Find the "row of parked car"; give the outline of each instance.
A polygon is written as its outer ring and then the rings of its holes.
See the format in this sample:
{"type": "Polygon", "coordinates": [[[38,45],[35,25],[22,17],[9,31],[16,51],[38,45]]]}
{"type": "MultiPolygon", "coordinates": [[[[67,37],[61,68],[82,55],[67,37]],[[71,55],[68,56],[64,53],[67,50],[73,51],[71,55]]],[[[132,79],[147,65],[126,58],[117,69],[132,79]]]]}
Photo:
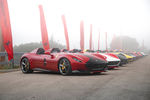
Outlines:
{"type": "Polygon", "coordinates": [[[147,55],[143,52],[102,52],[98,50],[97,51],[89,50],[81,50],[77,49],[69,50],[64,49],[60,50],[59,48],[54,48],[46,50],[45,50],[42,48],[38,48],[28,53],[25,53],[21,58],[20,63],[21,69],[23,73],[31,73],[34,71],[53,71],[58,72],[63,75],[68,75],[72,74],[72,72],[77,71],[81,72],[96,73],[106,72],[108,70],[113,69],[117,67],[119,67],[130,62],[132,62],[136,60],[145,56],[147,55]]]}

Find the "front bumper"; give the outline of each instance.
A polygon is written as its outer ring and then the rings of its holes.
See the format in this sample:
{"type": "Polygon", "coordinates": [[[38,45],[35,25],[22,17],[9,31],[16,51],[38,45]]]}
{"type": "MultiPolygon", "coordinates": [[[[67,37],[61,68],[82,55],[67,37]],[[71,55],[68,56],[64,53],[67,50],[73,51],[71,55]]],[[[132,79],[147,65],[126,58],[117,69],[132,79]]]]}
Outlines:
{"type": "Polygon", "coordinates": [[[128,62],[132,62],[133,60],[133,58],[128,58],[128,62]]]}
{"type": "Polygon", "coordinates": [[[108,68],[107,63],[95,63],[87,62],[86,64],[86,68],[90,71],[106,71],[108,68]]]}
{"type": "Polygon", "coordinates": [[[128,60],[126,59],[121,59],[120,66],[124,64],[127,64],[128,62],[128,60]]]}
{"type": "Polygon", "coordinates": [[[120,63],[120,61],[109,61],[108,64],[108,69],[113,69],[118,67],[120,63]]]}

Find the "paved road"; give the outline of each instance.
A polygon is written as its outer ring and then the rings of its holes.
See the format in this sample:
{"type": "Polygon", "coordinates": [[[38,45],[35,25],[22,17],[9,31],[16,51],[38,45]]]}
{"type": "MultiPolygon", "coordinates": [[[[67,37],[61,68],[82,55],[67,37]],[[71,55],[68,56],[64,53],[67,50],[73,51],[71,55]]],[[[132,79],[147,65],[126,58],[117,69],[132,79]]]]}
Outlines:
{"type": "Polygon", "coordinates": [[[150,100],[150,56],[147,56],[123,67],[119,68],[115,70],[109,71],[103,74],[99,75],[95,75],[81,74],[77,73],[72,75],[73,76],[62,76],[58,74],[54,73],[49,73],[37,72],[30,74],[24,74],[20,71],[13,72],[0,74],[0,100],[150,100]]]}

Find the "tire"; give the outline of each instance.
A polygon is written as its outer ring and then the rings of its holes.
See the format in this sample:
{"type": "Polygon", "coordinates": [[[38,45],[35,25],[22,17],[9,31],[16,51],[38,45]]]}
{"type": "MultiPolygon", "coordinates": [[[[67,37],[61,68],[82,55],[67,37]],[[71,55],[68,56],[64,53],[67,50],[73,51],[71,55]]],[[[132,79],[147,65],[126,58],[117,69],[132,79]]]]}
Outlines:
{"type": "Polygon", "coordinates": [[[119,65],[120,66],[122,66],[123,65],[121,61],[119,65]]]}
{"type": "Polygon", "coordinates": [[[113,70],[115,68],[108,68],[108,70],[113,70]]]}
{"type": "Polygon", "coordinates": [[[94,72],[93,75],[100,75],[102,73],[100,72],[94,72]]]}
{"type": "Polygon", "coordinates": [[[70,75],[72,73],[72,69],[69,61],[67,58],[63,58],[61,59],[60,60],[58,65],[58,69],[60,73],[60,74],[65,75],[63,76],[70,75]]]}
{"type": "Polygon", "coordinates": [[[23,58],[21,61],[20,66],[23,73],[32,73],[34,71],[30,69],[30,64],[27,58],[23,58]]]}

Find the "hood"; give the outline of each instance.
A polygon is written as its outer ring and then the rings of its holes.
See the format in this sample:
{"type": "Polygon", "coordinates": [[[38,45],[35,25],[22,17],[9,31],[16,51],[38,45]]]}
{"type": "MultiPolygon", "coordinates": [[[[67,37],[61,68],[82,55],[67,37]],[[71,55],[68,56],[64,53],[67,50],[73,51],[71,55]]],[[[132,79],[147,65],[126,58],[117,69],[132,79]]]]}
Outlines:
{"type": "Polygon", "coordinates": [[[127,60],[127,58],[123,55],[119,54],[116,56],[118,56],[120,60],[127,60]]]}
{"type": "Polygon", "coordinates": [[[119,59],[117,55],[116,57],[116,54],[110,53],[105,53],[105,54],[115,58],[118,59],[119,59]]]}
{"type": "Polygon", "coordinates": [[[102,53],[98,53],[104,56],[106,56],[106,60],[109,61],[120,61],[120,59],[118,58],[113,57],[109,55],[102,53]]]}
{"type": "Polygon", "coordinates": [[[92,59],[94,62],[94,59],[97,63],[97,61],[101,63],[106,63],[108,62],[104,59],[102,59],[96,56],[90,54],[82,53],[68,53],[73,57],[75,57],[82,61],[86,62],[92,59]]]}
{"type": "Polygon", "coordinates": [[[106,56],[101,55],[97,53],[86,53],[88,52],[84,53],[84,54],[93,56],[101,60],[107,61],[106,58],[107,60],[106,56]]]}
{"type": "Polygon", "coordinates": [[[133,57],[123,53],[121,54],[125,55],[128,59],[133,58],[133,57]]]}

